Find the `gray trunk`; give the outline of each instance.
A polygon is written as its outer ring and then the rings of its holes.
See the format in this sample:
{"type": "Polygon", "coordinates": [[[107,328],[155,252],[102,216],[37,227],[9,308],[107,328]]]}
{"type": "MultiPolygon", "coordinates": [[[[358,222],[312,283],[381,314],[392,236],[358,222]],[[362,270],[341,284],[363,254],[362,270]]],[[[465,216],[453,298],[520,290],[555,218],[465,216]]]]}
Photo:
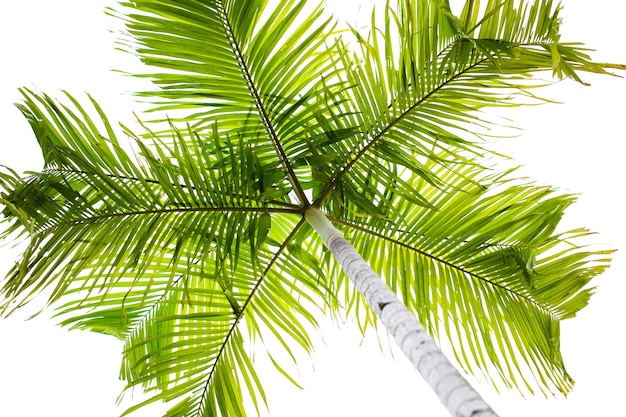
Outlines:
{"type": "Polygon", "coordinates": [[[450,362],[441,351],[434,341],[415,317],[362,258],[355,249],[331,223],[322,212],[315,208],[310,208],[305,213],[306,219],[320,235],[349,278],[365,298],[367,302],[396,341],[398,345],[438,396],[453,417],[493,417],[497,415],[450,362]]]}

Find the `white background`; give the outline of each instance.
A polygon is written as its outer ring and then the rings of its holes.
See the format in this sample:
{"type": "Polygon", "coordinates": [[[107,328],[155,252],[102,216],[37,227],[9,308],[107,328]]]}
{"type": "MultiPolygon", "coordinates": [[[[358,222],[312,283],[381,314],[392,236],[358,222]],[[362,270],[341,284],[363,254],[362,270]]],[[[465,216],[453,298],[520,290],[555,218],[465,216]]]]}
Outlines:
{"type": "MultiPolygon", "coordinates": [[[[578,383],[568,399],[521,398],[514,392],[497,393],[487,384],[478,384],[479,390],[502,416],[585,416],[626,415],[622,407],[626,370],[623,348],[626,285],[623,278],[626,267],[626,225],[622,195],[626,178],[624,118],[626,80],[613,77],[584,76],[593,86],[584,88],[569,81],[547,91],[543,95],[565,103],[518,110],[509,114],[523,130],[521,137],[502,141],[497,146],[526,166],[523,172],[540,181],[582,194],[577,204],[567,213],[564,228],[584,226],[600,233],[594,242],[618,249],[611,269],[594,283],[599,287],[589,306],[576,318],[562,323],[562,347],[568,370],[578,383]]],[[[101,11],[112,2],[101,0],[22,0],[0,5],[0,162],[21,171],[40,169],[41,157],[29,126],[12,104],[19,99],[16,89],[20,86],[33,86],[59,98],[63,88],[78,96],[85,90],[97,97],[113,120],[131,121],[132,99],[122,92],[140,89],[134,81],[108,71],[113,68],[128,68],[133,59],[113,50],[113,35],[108,31],[121,26],[101,11]]],[[[67,332],[43,316],[26,322],[23,314],[0,320],[0,416],[117,416],[123,411],[114,402],[124,384],[117,380],[122,344],[113,338],[85,332],[67,332]]],[[[447,415],[401,354],[382,353],[372,334],[363,341],[353,326],[324,322],[320,331],[322,339],[312,361],[304,360],[299,364],[299,380],[306,390],[298,390],[282,379],[270,379],[266,388],[273,417],[302,416],[443,416],[447,415]]],[[[623,26],[626,7],[620,0],[564,1],[564,40],[581,41],[598,50],[593,55],[597,60],[626,63],[623,26]]],[[[16,255],[3,246],[0,251],[1,270],[7,270],[16,255]]],[[[158,416],[155,409],[134,415],[158,416]]],[[[343,13],[352,23],[356,14],[352,11],[343,13]]]]}

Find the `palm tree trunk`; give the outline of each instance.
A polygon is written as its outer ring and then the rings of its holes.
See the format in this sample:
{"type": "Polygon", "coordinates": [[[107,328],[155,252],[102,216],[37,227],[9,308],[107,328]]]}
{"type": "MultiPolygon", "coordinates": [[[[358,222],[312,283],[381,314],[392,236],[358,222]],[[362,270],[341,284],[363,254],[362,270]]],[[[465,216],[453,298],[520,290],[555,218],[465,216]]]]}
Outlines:
{"type": "Polygon", "coordinates": [[[305,211],[305,218],[318,233],[350,279],[365,298],[368,304],[376,314],[417,370],[436,393],[443,404],[454,417],[493,417],[497,415],[450,362],[444,355],[434,341],[415,317],[370,267],[354,248],[332,224],[320,210],[312,207],[305,211]]]}

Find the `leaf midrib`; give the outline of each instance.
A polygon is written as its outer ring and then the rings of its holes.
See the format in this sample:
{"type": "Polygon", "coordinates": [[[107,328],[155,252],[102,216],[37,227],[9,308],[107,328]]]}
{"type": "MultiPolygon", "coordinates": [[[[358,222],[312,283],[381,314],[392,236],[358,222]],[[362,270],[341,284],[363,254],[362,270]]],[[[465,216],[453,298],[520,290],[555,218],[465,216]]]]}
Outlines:
{"type": "Polygon", "coordinates": [[[419,254],[456,270],[467,276],[474,278],[500,290],[507,292],[517,298],[522,298],[543,312],[555,318],[552,312],[532,298],[528,296],[512,290],[504,285],[493,282],[487,278],[458,265],[406,243],[388,236],[364,226],[359,225],[349,221],[328,216],[330,221],[359,231],[384,240],[419,254]]]}
{"type": "Polygon", "coordinates": [[[483,58],[451,77],[444,83],[440,84],[410,106],[397,117],[390,122],[368,141],[347,164],[336,169],[329,181],[320,194],[313,202],[313,206],[320,207],[321,205],[336,186],[341,178],[351,170],[361,158],[397,124],[435,94],[472,69],[489,59],[483,58]]]}
{"type": "Polygon", "coordinates": [[[223,207],[187,207],[173,208],[151,209],[103,214],[87,218],[80,218],[53,224],[47,227],[44,227],[36,233],[41,235],[46,234],[52,230],[58,228],[65,226],[71,226],[77,224],[82,224],[86,222],[95,222],[106,219],[154,214],[165,214],[189,212],[222,212],[226,213],[237,212],[262,213],[298,213],[301,211],[290,208],[251,207],[225,206],[223,207]]]}
{"type": "MultiPolygon", "coordinates": [[[[46,168],[45,172],[56,172],[61,174],[65,173],[89,176],[105,176],[112,179],[117,179],[127,181],[143,182],[162,186],[163,182],[150,178],[142,178],[112,173],[96,172],[90,172],[86,171],[56,168],[52,169],[46,168]]],[[[283,201],[275,200],[267,200],[265,201],[258,201],[259,204],[273,205],[287,209],[292,209],[295,211],[300,209],[299,205],[283,201]]],[[[178,187],[195,191],[199,190],[194,186],[189,186],[186,184],[170,182],[170,186],[178,187]]],[[[229,196],[235,199],[244,199],[257,202],[254,198],[254,196],[232,194],[229,196]]]]}
{"type": "Polygon", "coordinates": [[[284,150],[277,133],[265,107],[263,101],[247,64],[239,43],[236,38],[223,1],[220,1],[220,6],[222,10],[224,28],[228,39],[233,47],[236,58],[254,101],[256,105],[263,123],[274,144],[275,149],[279,157],[281,163],[286,170],[289,182],[291,183],[302,206],[308,206],[309,202],[307,197],[284,150]]]}
{"type": "Polygon", "coordinates": [[[197,417],[202,417],[202,405],[204,401],[216,368],[229,340],[233,334],[235,329],[245,313],[247,308],[267,274],[304,224],[306,221],[303,216],[301,219],[286,238],[279,248],[278,248],[254,286],[243,304],[239,313],[236,317],[225,338],[216,357],[214,364],[208,376],[200,398],[201,398],[196,414],[197,417]]]}

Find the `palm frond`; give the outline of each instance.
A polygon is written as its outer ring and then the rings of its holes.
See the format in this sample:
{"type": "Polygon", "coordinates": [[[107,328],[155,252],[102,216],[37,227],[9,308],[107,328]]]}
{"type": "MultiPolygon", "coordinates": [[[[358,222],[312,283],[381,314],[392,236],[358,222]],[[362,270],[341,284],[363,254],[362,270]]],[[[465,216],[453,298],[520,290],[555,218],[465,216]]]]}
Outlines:
{"type": "MultiPolygon", "coordinates": [[[[135,76],[152,79],[156,89],[139,93],[157,116],[138,135],[123,126],[127,141],[121,139],[94,98],[86,108],[66,93],[67,105],[25,88],[20,109],[33,129],[45,157],[42,171],[21,176],[7,167],[0,170],[0,201],[4,206],[4,238],[20,236],[28,241],[22,258],[2,283],[0,313],[6,315],[41,295],[55,307],[64,325],[113,335],[125,341],[122,375],[129,389],[140,385],[153,396],[128,410],[127,414],[155,401],[175,401],[167,416],[245,415],[244,399],[250,399],[258,410],[267,401],[250,355],[255,339],[280,348],[295,361],[295,348],[310,352],[317,309],[338,313],[344,307],[358,312],[362,329],[376,321],[341,274],[302,216],[310,206],[325,210],[434,336],[449,338],[460,363],[468,370],[481,372],[495,383],[528,391],[567,392],[572,385],[559,352],[559,320],[571,317],[588,302],[590,279],[606,268],[609,252],[578,246],[587,230],[557,231],[557,223],[574,198],[487,167],[491,152],[482,147],[481,136],[491,125],[482,112],[485,107],[515,106],[541,83],[535,76],[547,72],[581,81],[580,72],[604,73],[614,65],[593,63],[580,45],[560,42],[558,7],[552,0],[524,1],[468,0],[457,18],[446,0],[399,1],[397,10],[372,11],[372,32],[340,31],[318,3],[284,0],[271,4],[264,0],[140,0],[122,2],[120,11],[109,11],[125,20],[128,32],[122,46],[153,68],[135,76]],[[358,42],[353,48],[344,40],[350,33],[358,42]]],[[[269,354],[280,372],[292,376],[269,354]]]]}
{"type": "MultiPolygon", "coordinates": [[[[452,186],[443,190],[430,184],[417,175],[407,180],[417,193],[431,198],[435,210],[414,204],[400,193],[388,202],[386,216],[364,215],[347,205],[344,218],[334,220],[343,226],[357,249],[388,284],[416,314],[432,335],[438,338],[444,336],[451,341],[458,360],[469,372],[479,370],[497,386],[502,385],[532,392],[538,389],[545,393],[568,392],[572,385],[559,352],[559,321],[574,316],[588,301],[591,291],[586,285],[607,267],[610,251],[589,249],[578,244],[589,233],[582,229],[563,233],[555,231],[564,211],[574,200],[573,196],[517,180],[509,174],[481,174],[480,170],[466,166],[463,176],[444,170],[433,161],[428,168],[437,173],[452,186]]],[[[333,292],[344,295],[343,303],[357,309],[363,326],[375,321],[372,313],[359,307],[362,301],[352,292],[344,279],[333,292]]]]}
{"type": "Polygon", "coordinates": [[[238,324],[245,320],[249,337],[274,338],[290,353],[294,349],[289,340],[309,352],[312,344],[305,327],[316,323],[310,309],[323,290],[308,282],[307,270],[285,266],[279,258],[302,223],[294,206],[287,201],[290,189],[280,165],[241,141],[220,140],[216,129],[207,137],[189,129],[183,132],[172,125],[172,146],[166,146],[154,135],[150,144],[135,137],[138,153],[132,157],[123,148],[99,106],[91,99],[99,120],[94,119],[68,94],[74,108],[62,105],[47,97],[24,89],[25,103],[21,106],[45,152],[44,170],[24,178],[9,170],[2,173],[4,211],[7,235],[25,228],[30,239],[22,260],[14,267],[2,288],[2,312],[8,314],[42,293],[48,295],[47,304],[55,304],[63,325],[114,335],[126,343],[122,377],[128,381],[128,388],[138,385],[157,393],[128,412],[158,400],[178,400],[171,415],[216,415],[212,412],[243,414],[241,397],[250,397],[258,407],[265,402],[263,393],[238,324]]]}
{"type": "MultiPolygon", "coordinates": [[[[370,33],[353,32],[358,42],[354,55],[342,53],[342,71],[338,73],[343,82],[351,87],[338,93],[336,114],[342,114],[342,123],[359,129],[355,139],[343,145],[351,148],[350,152],[332,153],[335,157],[325,162],[332,167],[327,177],[331,179],[314,200],[319,205],[336,189],[347,199],[358,198],[354,193],[345,194],[343,183],[352,183],[360,173],[369,171],[372,166],[366,155],[371,154],[409,169],[435,183],[440,181],[424,168],[425,161],[437,159],[454,169],[440,154],[446,153],[454,160],[464,163],[487,152],[477,139],[490,127],[481,110],[486,107],[517,106],[523,98],[533,97],[528,91],[532,88],[546,83],[532,76],[551,70],[559,77],[569,77],[580,81],[579,73],[584,71],[605,73],[610,66],[592,62],[581,45],[560,43],[558,8],[549,0],[533,2],[490,1],[484,10],[477,1],[467,1],[459,19],[453,15],[447,1],[399,1],[397,13],[387,6],[381,15],[372,11],[372,29],[370,33]],[[413,162],[397,161],[400,153],[413,162]]],[[[333,129],[341,128],[341,124],[334,122],[333,129]]]]}
{"type": "Polygon", "coordinates": [[[240,135],[250,144],[271,144],[288,175],[299,200],[304,203],[307,198],[296,176],[293,159],[290,148],[299,144],[303,135],[309,135],[315,124],[315,113],[310,104],[324,80],[334,69],[336,49],[329,46],[332,29],[329,18],[324,19],[322,6],[307,8],[305,2],[285,0],[269,10],[265,1],[220,1],[209,4],[196,0],[189,0],[172,5],[159,1],[146,1],[122,4],[132,10],[127,19],[128,30],[131,38],[129,47],[148,65],[163,68],[164,72],[145,74],[160,88],[142,94],[148,97],[166,99],[164,106],[157,103],[155,110],[183,110],[183,119],[193,124],[194,130],[202,130],[219,118],[218,128],[232,135],[240,135]],[[199,107],[200,112],[188,111],[199,107]]]}

